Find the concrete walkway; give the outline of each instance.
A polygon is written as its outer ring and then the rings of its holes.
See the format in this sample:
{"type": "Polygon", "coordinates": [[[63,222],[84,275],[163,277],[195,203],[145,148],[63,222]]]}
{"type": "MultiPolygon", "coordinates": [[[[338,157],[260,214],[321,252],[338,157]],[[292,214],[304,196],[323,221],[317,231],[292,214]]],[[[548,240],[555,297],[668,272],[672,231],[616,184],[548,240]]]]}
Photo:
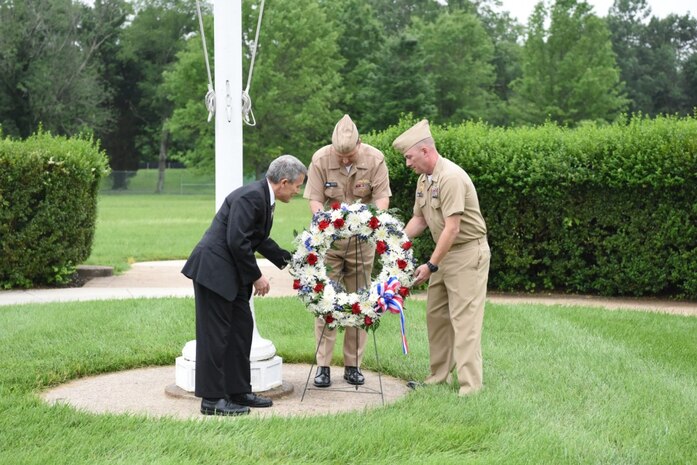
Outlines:
{"type": "MultiPolygon", "coordinates": [[[[176,397],[171,396],[175,373],[174,360],[171,367],[151,367],[79,379],[42,393],[42,398],[50,403],[68,403],[76,408],[98,413],[123,413],[153,416],[168,416],[181,419],[204,418],[198,411],[201,402],[190,394],[176,397]]],[[[378,407],[395,401],[409,393],[404,381],[364,370],[367,385],[357,391],[342,380],[343,367],[332,367],[333,388],[327,390],[313,389],[311,378],[308,391],[304,390],[311,367],[303,364],[283,364],[284,394],[274,400],[274,406],[269,409],[253,409],[252,415],[260,417],[298,415],[302,416],[332,414],[378,407]],[[301,402],[303,391],[306,398],[301,402]]],[[[135,263],[129,271],[117,276],[93,278],[80,288],[16,290],[0,292],[0,306],[18,304],[134,298],[193,297],[192,283],[180,273],[184,260],[135,263]]],[[[697,302],[678,302],[649,299],[628,299],[557,295],[519,295],[490,293],[487,301],[492,304],[517,304],[524,303],[554,305],[600,307],[612,310],[620,309],[662,312],[682,315],[697,316],[697,302]]],[[[259,260],[259,266],[271,283],[270,297],[293,296],[292,279],[287,271],[281,271],[266,260],[259,260]]],[[[423,294],[412,298],[423,299],[423,294]]],[[[313,332],[308,327],[308,338],[313,332]]]]}
{"type": "MultiPolygon", "coordinates": [[[[147,297],[194,297],[191,281],[182,275],[180,271],[184,263],[183,259],[170,261],[135,263],[129,271],[117,276],[103,277],[90,279],[82,288],[42,289],[0,291],[0,306],[18,304],[69,301],[81,301],[147,297]]],[[[496,304],[514,304],[523,303],[555,305],[601,307],[612,310],[638,310],[697,316],[697,302],[681,302],[653,299],[606,298],[590,296],[573,296],[557,294],[511,294],[489,293],[488,302],[496,304]]],[[[292,296],[296,294],[292,287],[292,279],[287,270],[279,270],[267,260],[263,259],[258,261],[261,271],[270,279],[271,287],[268,297],[292,296]]],[[[425,298],[417,295],[412,298],[425,298]]]]}
{"type": "MultiPolygon", "coordinates": [[[[82,301],[148,297],[149,298],[172,297],[193,297],[193,289],[191,281],[180,273],[185,262],[183,259],[157,262],[143,262],[133,264],[130,270],[120,275],[93,278],[86,282],[83,287],[0,291],[0,306],[31,303],[82,301]]],[[[259,260],[259,265],[263,273],[269,277],[271,282],[271,291],[268,297],[276,297],[286,295],[294,295],[292,288],[292,280],[288,272],[279,270],[267,260],[259,260]]]]}
{"type": "MultiPolygon", "coordinates": [[[[210,418],[199,413],[201,400],[192,394],[177,397],[167,394],[167,388],[174,385],[174,366],[144,368],[79,379],[43,392],[40,396],[50,404],[68,404],[78,409],[96,413],[110,413],[137,414],[152,417],[170,417],[180,419],[197,419],[210,418]]],[[[310,378],[308,390],[304,390],[311,365],[303,364],[283,364],[283,385],[289,388],[280,396],[263,393],[273,398],[274,404],[271,408],[252,409],[251,416],[263,418],[273,416],[313,416],[334,414],[376,408],[393,403],[410,392],[403,380],[362,369],[367,382],[357,390],[342,379],[343,367],[331,367],[333,385],[326,389],[315,388],[310,378]]]]}

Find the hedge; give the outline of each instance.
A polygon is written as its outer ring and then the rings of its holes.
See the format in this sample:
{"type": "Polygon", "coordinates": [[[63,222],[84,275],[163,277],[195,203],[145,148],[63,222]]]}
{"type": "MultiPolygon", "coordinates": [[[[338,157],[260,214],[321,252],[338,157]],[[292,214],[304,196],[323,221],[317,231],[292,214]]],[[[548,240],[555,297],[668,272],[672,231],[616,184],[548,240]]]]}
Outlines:
{"type": "MultiPolygon", "coordinates": [[[[653,119],[635,117],[607,126],[585,125],[573,130],[550,123],[536,127],[514,128],[495,128],[482,123],[469,122],[458,126],[431,127],[439,152],[465,169],[474,181],[488,229],[492,255],[489,283],[491,289],[503,291],[554,291],[612,296],[655,296],[697,299],[697,118],[660,117],[653,119]]],[[[411,215],[417,176],[406,169],[403,157],[392,149],[391,141],[416,121],[406,119],[382,133],[368,135],[364,140],[385,151],[393,190],[392,205],[411,215]]],[[[415,246],[423,260],[429,256],[434,246],[428,235],[415,246]]]]}
{"type": "Polygon", "coordinates": [[[56,137],[41,132],[25,140],[0,139],[0,254],[0,287],[6,288],[61,284],[70,280],[77,264],[83,262],[90,254],[95,230],[97,195],[100,179],[109,172],[106,156],[92,139],[56,137]]]}

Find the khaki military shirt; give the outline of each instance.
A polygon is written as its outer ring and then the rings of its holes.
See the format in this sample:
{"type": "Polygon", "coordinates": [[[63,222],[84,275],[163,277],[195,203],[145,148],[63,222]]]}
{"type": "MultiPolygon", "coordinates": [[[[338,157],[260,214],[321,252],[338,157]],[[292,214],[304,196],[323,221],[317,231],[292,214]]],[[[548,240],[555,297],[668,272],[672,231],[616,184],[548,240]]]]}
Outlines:
{"type": "Polygon", "coordinates": [[[314,154],[308,171],[307,184],[304,193],[304,198],[320,202],[326,205],[335,201],[350,203],[357,201],[367,204],[374,203],[374,199],[389,198],[391,194],[387,169],[383,153],[368,144],[362,143],[355,161],[348,172],[331,149],[331,145],[324,146],[314,154]]]}
{"type": "Polygon", "coordinates": [[[460,230],[454,241],[452,246],[462,244],[485,236],[487,231],[485,222],[481,214],[476,190],[470,178],[462,168],[451,161],[440,156],[436,164],[430,182],[426,174],[422,174],[418,179],[413,212],[414,216],[423,216],[431,232],[433,240],[437,243],[445,225],[445,218],[454,215],[460,215],[460,230]]]}

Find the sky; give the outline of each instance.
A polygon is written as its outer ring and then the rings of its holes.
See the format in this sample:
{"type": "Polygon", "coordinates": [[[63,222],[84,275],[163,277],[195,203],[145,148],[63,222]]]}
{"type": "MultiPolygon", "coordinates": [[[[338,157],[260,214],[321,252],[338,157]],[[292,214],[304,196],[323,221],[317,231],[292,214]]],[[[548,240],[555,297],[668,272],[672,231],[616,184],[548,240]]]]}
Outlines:
{"type": "MultiPolygon", "coordinates": [[[[693,0],[648,0],[647,2],[651,9],[652,16],[664,17],[669,14],[674,13],[683,15],[689,12],[692,17],[697,17],[697,1],[693,0]]],[[[516,17],[520,23],[527,24],[528,19],[538,1],[539,0],[501,0],[502,6],[500,10],[510,12],[512,16],[516,17]]],[[[614,0],[585,0],[594,7],[594,12],[599,16],[606,16],[610,7],[612,6],[614,0]]],[[[547,0],[548,4],[551,0],[547,0]]]]}

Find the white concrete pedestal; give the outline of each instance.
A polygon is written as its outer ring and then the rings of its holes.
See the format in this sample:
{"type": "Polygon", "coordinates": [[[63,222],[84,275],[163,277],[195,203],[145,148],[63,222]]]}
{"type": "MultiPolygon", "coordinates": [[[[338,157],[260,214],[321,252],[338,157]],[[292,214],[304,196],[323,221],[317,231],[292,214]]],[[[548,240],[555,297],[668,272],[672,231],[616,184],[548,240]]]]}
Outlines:
{"type": "MultiPolygon", "coordinates": [[[[270,359],[251,362],[251,383],[253,392],[260,392],[267,391],[282,385],[282,358],[278,356],[274,356],[270,359]]],[[[184,355],[176,358],[175,371],[175,382],[178,387],[188,392],[194,392],[195,388],[195,360],[188,360],[184,355]]],[[[195,345],[195,340],[187,342],[195,345]]]]}
{"type": "MultiPolygon", "coordinates": [[[[259,392],[267,391],[282,385],[282,358],[276,355],[276,350],[274,345],[270,340],[262,338],[259,334],[257,328],[252,297],[249,302],[254,322],[252,345],[250,356],[251,380],[252,392],[259,392]]],[[[182,356],[176,358],[175,367],[175,382],[177,386],[186,391],[191,392],[195,391],[195,375],[196,341],[192,340],[186,343],[182,351],[182,356]]]]}
{"type": "MultiPolygon", "coordinates": [[[[182,389],[188,392],[194,392],[195,388],[195,360],[187,360],[184,356],[176,357],[175,366],[175,384],[182,389]]],[[[187,342],[187,345],[194,343],[195,345],[195,340],[187,342]]]]}

